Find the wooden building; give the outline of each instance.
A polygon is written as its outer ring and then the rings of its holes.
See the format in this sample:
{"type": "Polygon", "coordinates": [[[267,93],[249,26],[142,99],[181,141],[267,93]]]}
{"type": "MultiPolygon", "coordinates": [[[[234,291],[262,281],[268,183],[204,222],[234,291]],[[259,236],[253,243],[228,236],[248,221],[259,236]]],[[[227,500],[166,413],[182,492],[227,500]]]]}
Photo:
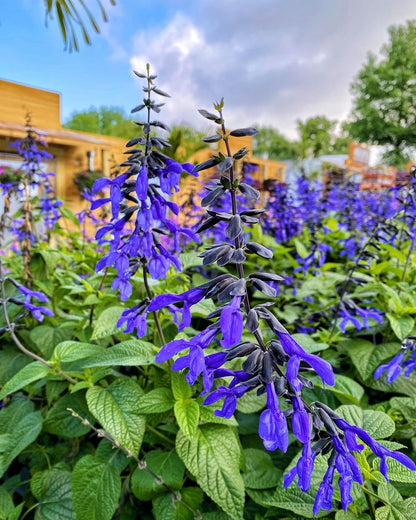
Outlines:
{"type": "Polygon", "coordinates": [[[56,195],[70,205],[76,211],[81,203],[79,192],[73,181],[74,174],[87,169],[101,170],[107,176],[112,165],[120,164],[124,159],[125,139],[107,136],[92,134],[66,129],[62,127],[60,116],[60,94],[0,79],[0,165],[5,164],[9,166],[18,167],[22,160],[15,150],[10,145],[14,140],[24,138],[26,134],[25,122],[28,114],[30,114],[31,124],[36,131],[44,135],[48,145],[47,151],[53,155],[48,165],[48,171],[56,173],[56,195]]]}

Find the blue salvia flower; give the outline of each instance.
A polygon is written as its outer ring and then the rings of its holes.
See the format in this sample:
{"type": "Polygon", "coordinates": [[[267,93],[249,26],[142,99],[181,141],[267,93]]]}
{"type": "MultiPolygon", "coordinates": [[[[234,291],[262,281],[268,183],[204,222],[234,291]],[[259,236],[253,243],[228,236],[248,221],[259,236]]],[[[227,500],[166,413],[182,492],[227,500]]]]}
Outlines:
{"type": "Polygon", "coordinates": [[[267,392],[266,407],[259,419],[259,435],[268,450],[287,450],[290,426],[296,438],[302,445],[302,453],[295,467],[285,476],[284,483],[288,486],[295,478],[303,492],[309,489],[317,454],[330,452],[329,467],[317,497],[314,511],[329,507],[332,501],[334,472],[338,472],[342,506],[346,508],[351,501],[351,488],[353,481],[362,483],[360,468],[352,452],[363,449],[351,437],[357,434],[383,461],[387,455],[402,461],[410,468],[413,464],[407,457],[397,452],[384,451],[381,446],[363,431],[344,422],[331,409],[320,403],[307,403],[302,394],[304,387],[313,389],[313,384],[306,376],[312,368],[326,385],[334,385],[335,379],[331,365],[319,356],[306,352],[281,324],[271,310],[271,300],[251,307],[251,291],[259,291],[269,298],[276,297],[276,289],[271,285],[284,280],[277,274],[264,272],[244,273],[244,262],[251,253],[270,260],[273,253],[261,244],[247,240],[244,227],[257,222],[263,210],[255,208],[239,211],[236,194],[245,195],[247,199],[260,196],[254,188],[236,177],[233,164],[248,152],[243,148],[231,155],[227,136],[253,135],[256,131],[250,128],[226,131],[222,113],[223,101],[214,106],[219,114],[200,111],[203,116],[220,125],[217,134],[208,140],[223,139],[228,155],[219,154],[194,168],[199,171],[216,166],[220,172],[220,176],[201,202],[208,212],[198,228],[201,233],[220,224],[225,228],[226,239],[210,246],[201,254],[205,267],[215,263],[221,267],[234,263],[236,274],[225,273],[214,276],[204,284],[177,295],[171,294],[156,296],[147,311],[157,311],[165,307],[173,314],[180,329],[192,324],[191,306],[205,299],[217,300],[217,308],[205,318],[212,321],[205,329],[189,338],[175,339],[162,346],[155,360],[160,363],[174,358],[173,370],[185,370],[188,383],[192,385],[202,376],[206,406],[223,400],[222,407],[216,410],[216,415],[229,418],[233,415],[240,397],[255,390],[259,394],[267,392]],[[231,199],[231,209],[218,211],[213,208],[227,193],[231,199]],[[265,323],[274,335],[270,340],[264,341],[259,322],[265,323]],[[241,358],[241,369],[228,369],[227,362],[241,358]],[[216,347],[217,351],[206,355],[208,347],[216,347]],[[288,405],[282,410],[279,402],[283,398],[288,405]],[[214,381],[220,378],[222,384],[217,388],[214,381]],[[231,378],[227,384],[222,381],[226,378],[231,378]]]}
{"type": "Polygon", "coordinates": [[[22,305],[37,321],[42,322],[45,316],[55,316],[52,310],[46,307],[33,302],[33,299],[38,300],[43,303],[47,303],[48,299],[46,295],[38,291],[32,290],[18,283],[13,280],[11,280],[16,287],[25,298],[24,301],[14,298],[9,298],[9,302],[10,301],[18,305],[22,305]]]}
{"type": "Polygon", "coordinates": [[[380,365],[376,370],[374,374],[374,379],[379,379],[385,371],[386,373],[386,382],[390,384],[400,377],[404,370],[404,376],[409,377],[413,370],[416,369],[416,337],[412,336],[408,336],[402,343],[400,352],[393,357],[388,363],[380,365]]]}
{"type": "MultiPolygon", "coordinates": [[[[155,75],[151,75],[149,65],[146,74],[135,72],[138,77],[146,80],[146,85],[143,89],[146,95],[141,104],[131,112],[147,111],[147,121],[135,123],[142,127],[143,135],[132,139],[126,144],[128,158],[121,166],[126,169],[113,178],[104,178],[96,180],[93,186],[93,191],[99,193],[110,192],[92,202],[92,210],[107,204],[111,205],[111,220],[97,231],[96,236],[100,243],[109,242],[109,252],[99,260],[96,266],[96,272],[115,266],[117,274],[112,283],[112,290],[118,290],[123,301],[128,300],[132,294],[131,277],[141,268],[147,294],[147,298],[132,308],[124,311],[117,326],[124,325],[127,333],[135,330],[140,338],[147,332],[146,317],[150,311],[146,308],[151,295],[147,281],[147,275],[154,279],[165,279],[171,264],[181,271],[182,265],[171,242],[166,241],[165,236],[174,236],[173,244],[177,242],[179,234],[184,234],[190,238],[198,241],[199,237],[191,230],[182,227],[172,219],[172,215],[178,215],[178,206],[169,198],[173,192],[178,191],[180,178],[183,172],[191,173],[193,166],[189,164],[182,165],[162,153],[163,148],[170,145],[163,137],[152,136],[151,132],[169,129],[163,122],[152,119],[152,112],[159,113],[163,103],[157,103],[152,99],[152,95],[170,97],[154,84],[155,75]]],[[[171,310],[175,312],[175,320],[178,321],[179,311],[172,300],[171,310]]],[[[187,305],[185,302],[183,311],[185,323],[187,319],[187,305]]]]}

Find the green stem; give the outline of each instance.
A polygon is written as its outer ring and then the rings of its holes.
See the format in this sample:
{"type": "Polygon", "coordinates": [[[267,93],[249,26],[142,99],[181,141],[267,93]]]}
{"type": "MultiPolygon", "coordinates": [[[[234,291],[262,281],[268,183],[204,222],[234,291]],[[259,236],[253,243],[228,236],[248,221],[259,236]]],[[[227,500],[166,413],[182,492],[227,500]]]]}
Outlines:
{"type": "Polygon", "coordinates": [[[364,486],[362,486],[363,491],[369,508],[369,513],[372,519],[372,520],[376,520],[376,513],[374,503],[372,499],[372,495],[373,496],[377,497],[369,490],[364,486]]]}

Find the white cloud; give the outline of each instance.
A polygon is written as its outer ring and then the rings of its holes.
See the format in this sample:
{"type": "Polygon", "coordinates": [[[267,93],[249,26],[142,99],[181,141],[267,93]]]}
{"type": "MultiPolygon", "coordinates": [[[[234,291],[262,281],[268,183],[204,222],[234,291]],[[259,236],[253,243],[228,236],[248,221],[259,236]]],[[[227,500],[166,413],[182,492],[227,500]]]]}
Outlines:
{"type": "Polygon", "coordinates": [[[356,0],[307,0],[293,0],[289,3],[283,0],[259,0],[250,3],[234,0],[218,3],[206,0],[199,0],[193,14],[176,13],[165,26],[136,34],[130,61],[133,67],[142,71],[146,62],[150,62],[159,77],[160,87],[172,94],[163,113],[163,119],[172,122],[186,121],[200,127],[204,125],[204,121],[197,113],[197,108],[210,108],[213,102],[224,96],[226,103],[225,113],[229,126],[244,126],[252,124],[273,125],[291,137],[295,136],[295,120],[321,114],[338,119],[347,117],[350,107],[349,85],[370,50],[377,52],[383,42],[387,40],[387,27],[394,23],[402,23],[409,17],[416,17],[416,4],[411,0],[367,0],[363,2],[356,0]]]}

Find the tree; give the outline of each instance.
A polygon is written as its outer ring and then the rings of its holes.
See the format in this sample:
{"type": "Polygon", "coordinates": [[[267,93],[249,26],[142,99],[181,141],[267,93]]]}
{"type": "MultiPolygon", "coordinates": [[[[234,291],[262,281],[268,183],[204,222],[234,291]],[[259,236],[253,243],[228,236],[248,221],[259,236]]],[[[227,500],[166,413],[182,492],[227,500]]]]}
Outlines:
{"type": "Polygon", "coordinates": [[[169,137],[170,147],[166,147],[163,152],[170,157],[180,162],[185,162],[196,152],[209,146],[201,140],[206,134],[189,127],[177,125],[172,127],[169,137]]]}
{"type": "Polygon", "coordinates": [[[98,109],[92,106],[90,109],[78,112],[73,112],[70,117],[63,126],[66,128],[86,132],[111,136],[122,137],[128,139],[134,137],[137,133],[137,129],[133,123],[132,119],[128,117],[123,109],[118,107],[101,107],[98,109]]]}
{"type": "Polygon", "coordinates": [[[381,54],[378,58],[373,54],[369,54],[366,62],[352,84],[351,89],[354,97],[352,114],[353,120],[350,127],[351,134],[359,141],[384,146],[386,151],[384,157],[390,164],[399,166],[405,162],[408,154],[416,148],[416,21],[408,21],[405,25],[393,26],[389,28],[390,41],[382,47],[381,54]]]}
{"type": "Polygon", "coordinates": [[[298,131],[300,135],[300,158],[314,158],[324,154],[332,153],[332,143],[334,139],[334,132],[337,122],[329,120],[324,116],[317,116],[306,119],[305,123],[298,119],[297,122],[298,131]]]}
{"type": "MultiPolygon", "coordinates": [[[[65,45],[65,49],[78,51],[79,49],[76,29],[78,28],[81,32],[84,40],[87,44],[91,43],[84,18],[85,16],[97,34],[100,31],[93,14],[87,5],[85,0],[44,0],[46,11],[46,21],[55,17],[57,18],[65,45]],[[78,4],[75,7],[74,3],[78,4]]],[[[104,22],[108,20],[106,12],[100,0],[96,0],[104,22]]],[[[115,0],[109,0],[111,5],[115,5],[115,0]]]]}
{"type": "Polygon", "coordinates": [[[277,160],[297,159],[299,153],[299,144],[296,142],[290,141],[275,129],[271,127],[265,127],[257,129],[259,130],[253,139],[253,153],[258,156],[263,156],[265,153],[270,159],[277,160]]]}

